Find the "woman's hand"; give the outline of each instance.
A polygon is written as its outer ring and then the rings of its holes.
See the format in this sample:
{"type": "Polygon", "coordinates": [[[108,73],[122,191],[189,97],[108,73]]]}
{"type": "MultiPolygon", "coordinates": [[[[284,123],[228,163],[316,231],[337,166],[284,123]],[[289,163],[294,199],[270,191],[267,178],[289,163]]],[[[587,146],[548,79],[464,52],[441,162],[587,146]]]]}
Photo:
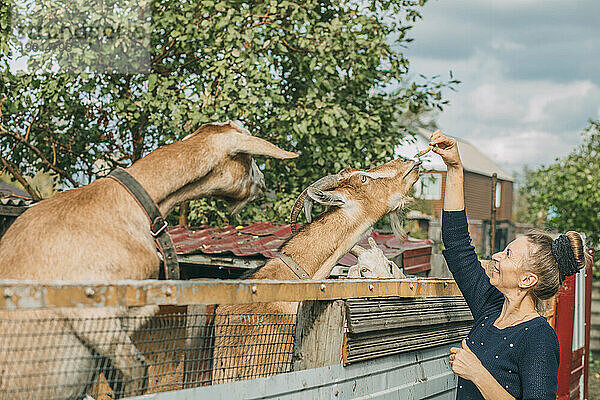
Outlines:
{"type": "Polygon", "coordinates": [[[462,342],[462,348],[451,348],[449,358],[453,373],[461,377],[474,383],[482,394],[483,398],[491,400],[516,400],[491,374],[482,364],[475,354],[470,349],[467,345],[465,338],[462,342]]]}
{"type": "Polygon", "coordinates": [[[457,144],[456,139],[448,137],[442,134],[440,130],[436,130],[432,135],[430,139],[430,145],[434,145],[432,151],[440,155],[445,163],[448,167],[458,167],[462,168],[462,164],[459,153],[457,144]]]}
{"type": "Polygon", "coordinates": [[[465,379],[475,382],[480,375],[481,377],[481,372],[485,369],[475,354],[470,349],[467,345],[466,338],[462,340],[462,348],[451,347],[449,358],[453,373],[465,379]]]}

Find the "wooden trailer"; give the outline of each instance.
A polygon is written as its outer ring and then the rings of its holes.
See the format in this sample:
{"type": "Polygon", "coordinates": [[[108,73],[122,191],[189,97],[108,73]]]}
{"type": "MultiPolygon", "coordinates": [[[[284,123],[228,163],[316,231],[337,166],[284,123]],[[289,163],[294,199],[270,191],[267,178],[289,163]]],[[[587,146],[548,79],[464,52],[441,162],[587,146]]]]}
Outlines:
{"type": "MultiPolygon", "coordinates": [[[[60,337],[64,332],[35,329],[41,322],[30,318],[20,321],[17,316],[30,309],[78,308],[160,306],[160,312],[132,337],[149,363],[148,390],[144,395],[126,397],[132,399],[252,399],[267,398],[290,399],[322,398],[341,399],[454,399],[457,381],[448,364],[449,347],[459,344],[472,325],[471,316],[454,280],[429,278],[413,278],[398,280],[248,281],[209,280],[189,281],[156,281],[96,283],[69,283],[0,281],[0,320],[10,313],[16,313],[8,331],[4,329],[0,338],[0,348],[22,352],[0,360],[0,370],[9,371],[9,378],[18,383],[17,372],[27,365],[41,362],[35,351],[49,350],[48,337],[60,337]],[[301,301],[297,314],[258,319],[250,315],[238,316],[237,323],[254,324],[279,328],[280,336],[266,336],[270,341],[281,340],[281,348],[272,359],[273,368],[237,381],[220,383],[213,378],[213,357],[217,350],[214,337],[215,325],[221,323],[214,315],[214,304],[268,303],[275,301],[301,301]]],[[[587,399],[587,365],[588,361],[591,264],[585,273],[566,281],[556,301],[549,304],[547,319],[557,328],[561,349],[558,399],[587,399]]],[[[45,376],[41,373],[35,385],[11,388],[10,398],[60,398],[60,387],[55,397],[42,397],[35,394],[44,389],[45,376]]],[[[88,394],[97,400],[112,398],[111,389],[98,371],[93,377],[88,394]]],[[[75,371],[57,370],[53,378],[67,376],[75,371]]],[[[99,322],[90,317],[89,326],[96,329],[99,322]]],[[[244,346],[244,337],[237,337],[235,345],[244,346]]],[[[8,398],[6,393],[0,393],[0,398],[8,398]]]]}

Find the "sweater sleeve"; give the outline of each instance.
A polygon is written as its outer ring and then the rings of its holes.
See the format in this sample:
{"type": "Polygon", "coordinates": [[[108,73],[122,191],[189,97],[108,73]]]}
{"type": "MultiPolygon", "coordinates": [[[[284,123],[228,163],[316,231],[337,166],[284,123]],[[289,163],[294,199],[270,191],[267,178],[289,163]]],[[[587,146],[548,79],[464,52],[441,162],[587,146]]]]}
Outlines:
{"type": "Polygon", "coordinates": [[[500,291],[491,285],[490,281],[476,255],[469,233],[465,210],[460,211],[443,211],[442,220],[442,238],[445,248],[442,252],[450,270],[462,293],[476,321],[490,308],[501,309],[504,298],[500,291]]]}
{"type": "Polygon", "coordinates": [[[522,386],[523,400],[552,400],[556,399],[558,379],[558,369],[560,357],[559,345],[557,336],[554,330],[548,325],[542,325],[531,328],[529,333],[526,337],[526,342],[522,349],[519,365],[519,372],[522,386]]]}

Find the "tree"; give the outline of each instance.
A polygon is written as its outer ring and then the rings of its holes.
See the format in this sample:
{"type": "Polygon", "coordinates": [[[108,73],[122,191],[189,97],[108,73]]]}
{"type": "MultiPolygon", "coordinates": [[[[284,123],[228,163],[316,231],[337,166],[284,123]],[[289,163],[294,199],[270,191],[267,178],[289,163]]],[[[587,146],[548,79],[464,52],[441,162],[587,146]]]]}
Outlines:
{"type": "Polygon", "coordinates": [[[588,244],[597,248],[600,243],[600,176],[600,121],[590,121],[589,125],[584,132],[584,143],[563,159],[558,159],[552,164],[531,172],[526,177],[526,181],[521,191],[528,204],[528,221],[539,225],[541,223],[561,231],[573,230],[584,232],[587,236],[588,244]]]}
{"type": "MultiPolygon", "coordinates": [[[[292,162],[259,160],[272,195],[263,202],[249,208],[242,217],[277,219],[304,186],[325,174],[335,172],[348,165],[363,167],[389,160],[403,135],[395,130],[398,111],[417,113],[422,109],[442,108],[441,88],[457,83],[433,81],[411,82],[407,79],[409,63],[406,57],[390,45],[389,38],[395,36],[399,50],[410,41],[407,34],[426,0],[383,0],[368,2],[346,2],[338,0],[272,1],[153,0],[149,1],[115,0],[75,0],[68,2],[53,0],[38,0],[31,2],[12,2],[12,8],[0,7],[0,26],[5,40],[0,48],[0,110],[0,161],[17,179],[41,169],[58,174],[64,189],[88,183],[118,165],[125,167],[160,145],[185,137],[203,123],[239,119],[252,133],[302,155],[292,162]],[[28,54],[28,73],[14,73],[8,65],[18,54],[28,54]]],[[[197,203],[196,209],[218,218],[218,206],[212,201],[197,203]]]]}

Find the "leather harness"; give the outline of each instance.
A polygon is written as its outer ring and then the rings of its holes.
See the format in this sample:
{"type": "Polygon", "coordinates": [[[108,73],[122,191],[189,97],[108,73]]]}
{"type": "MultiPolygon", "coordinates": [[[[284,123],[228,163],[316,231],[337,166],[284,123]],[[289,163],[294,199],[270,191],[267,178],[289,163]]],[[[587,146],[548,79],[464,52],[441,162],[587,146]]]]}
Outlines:
{"type": "Polygon", "coordinates": [[[144,211],[150,222],[150,230],[159,251],[162,256],[164,269],[159,270],[159,279],[180,280],[180,271],[176,253],[172,240],[167,231],[168,223],[163,217],[157,205],[137,180],[123,169],[118,167],[111,172],[107,177],[116,181],[128,191],[144,211]]]}

